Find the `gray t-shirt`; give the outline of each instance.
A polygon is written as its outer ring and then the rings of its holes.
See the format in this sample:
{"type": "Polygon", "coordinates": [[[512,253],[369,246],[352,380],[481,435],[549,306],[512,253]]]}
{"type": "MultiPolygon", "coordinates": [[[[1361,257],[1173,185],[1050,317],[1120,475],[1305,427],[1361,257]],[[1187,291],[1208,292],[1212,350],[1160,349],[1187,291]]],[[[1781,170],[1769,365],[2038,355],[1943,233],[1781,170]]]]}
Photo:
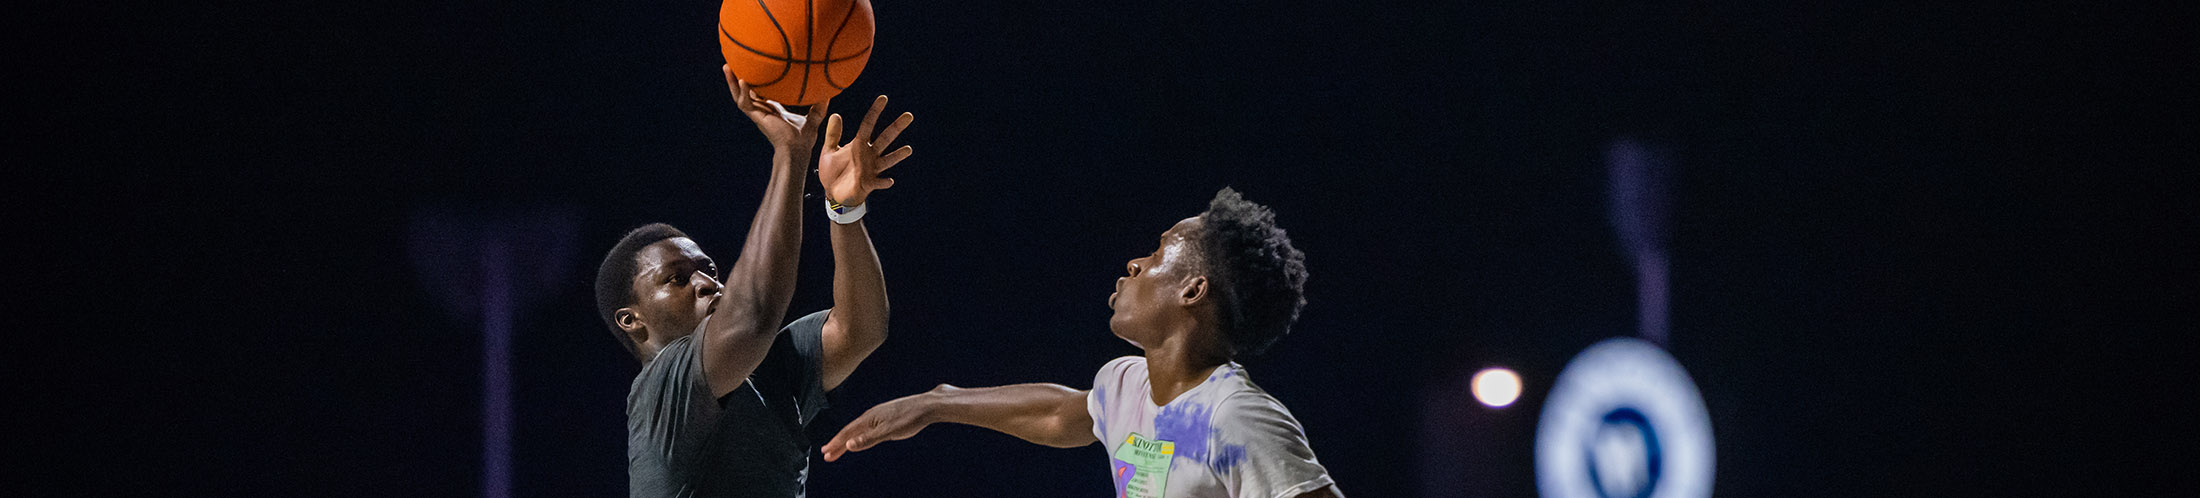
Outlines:
{"type": "Polygon", "coordinates": [[[1299,423],[1282,404],[1252,382],[1242,367],[1233,362],[1218,366],[1203,382],[1162,406],[1154,405],[1145,357],[1125,356],[1108,363],[1096,374],[1086,407],[1095,423],[1093,430],[1109,454],[1117,498],[1288,498],[1333,485],[1331,477],[1317,460],[1299,423]]]}
{"type": "Polygon", "coordinates": [[[630,496],[637,498],[682,497],[803,497],[810,449],[804,428],[826,404],[821,378],[822,328],[829,310],[810,314],[784,327],[748,380],[727,395],[713,399],[703,368],[702,350],[694,340],[701,331],[668,343],[633,381],[627,402],[630,496]]]}

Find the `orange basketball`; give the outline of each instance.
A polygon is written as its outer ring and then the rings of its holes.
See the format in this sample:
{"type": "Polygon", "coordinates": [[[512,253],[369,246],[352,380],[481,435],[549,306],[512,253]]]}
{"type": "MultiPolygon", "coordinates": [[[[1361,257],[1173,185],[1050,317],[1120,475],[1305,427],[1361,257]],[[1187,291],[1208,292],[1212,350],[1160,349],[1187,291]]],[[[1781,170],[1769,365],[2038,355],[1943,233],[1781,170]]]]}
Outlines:
{"type": "Polygon", "coordinates": [[[788,105],[807,105],[832,97],[850,85],[865,67],[873,45],[874,19],[869,0],[723,0],[718,27],[722,54],[733,72],[761,96],[788,105]]]}

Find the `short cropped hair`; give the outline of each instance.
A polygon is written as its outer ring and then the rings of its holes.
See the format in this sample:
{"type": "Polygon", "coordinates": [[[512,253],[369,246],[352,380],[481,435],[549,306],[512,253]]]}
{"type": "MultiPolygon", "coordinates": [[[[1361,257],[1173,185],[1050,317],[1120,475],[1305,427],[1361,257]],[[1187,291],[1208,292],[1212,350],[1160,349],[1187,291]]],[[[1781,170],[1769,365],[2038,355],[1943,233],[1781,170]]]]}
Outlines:
{"type": "Polygon", "coordinates": [[[611,250],[599,267],[596,279],[596,301],[600,317],[615,335],[618,342],[632,354],[638,354],[638,347],[617,324],[616,313],[618,309],[632,305],[636,299],[633,289],[633,283],[638,271],[637,254],[643,248],[666,239],[678,237],[688,237],[684,232],[663,223],[653,223],[630,230],[611,250]]]}
{"type": "Polygon", "coordinates": [[[1199,215],[1202,225],[1199,241],[1203,263],[1215,288],[1217,320],[1233,355],[1257,355],[1288,333],[1305,303],[1303,288],[1307,277],[1303,253],[1294,248],[1285,231],[1275,225],[1273,212],[1267,207],[1246,200],[1235,190],[1225,187],[1214,197],[1206,211],[1199,215]]]}

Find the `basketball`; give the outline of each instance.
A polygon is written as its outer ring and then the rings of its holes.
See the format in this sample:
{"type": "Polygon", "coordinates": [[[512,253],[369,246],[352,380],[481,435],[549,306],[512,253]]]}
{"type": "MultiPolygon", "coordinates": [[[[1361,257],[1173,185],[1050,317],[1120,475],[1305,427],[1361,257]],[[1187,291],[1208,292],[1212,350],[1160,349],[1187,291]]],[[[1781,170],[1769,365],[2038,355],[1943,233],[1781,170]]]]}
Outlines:
{"type": "Polygon", "coordinates": [[[864,69],[873,46],[874,20],[869,0],[726,0],[722,3],[718,27],[722,55],[734,74],[761,96],[788,105],[808,105],[832,97],[850,85],[864,69]]]}

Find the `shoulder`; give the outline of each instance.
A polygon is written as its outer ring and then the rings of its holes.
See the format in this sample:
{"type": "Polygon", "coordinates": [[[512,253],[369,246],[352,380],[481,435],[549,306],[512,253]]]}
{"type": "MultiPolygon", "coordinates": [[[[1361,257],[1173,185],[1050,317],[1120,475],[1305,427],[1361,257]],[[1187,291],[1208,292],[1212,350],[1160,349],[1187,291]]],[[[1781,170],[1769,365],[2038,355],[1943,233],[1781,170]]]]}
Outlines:
{"type": "Polygon", "coordinates": [[[1087,410],[1097,420],[1103,419],[1111,410],[1138,406],[1128,401],[1134,396],[1145,396],[1147,392],[1146,359],[1138,356],[1126,356],[1112,360],[1099,369],[1087,394],[1087,410]]]}
{"type": "Polygon", "coordinates": [[[696,334],[691,334],[670,341],[660,348],[654,357],[642,366],[642,376],[659,376],[682,373],[697,359],[697,346],[696,334]]]}
{"type": "Polygon", "coordinates": [[[1146,359],[1140,356],[1124,356],[1110,361],[1101,367],[1094,377],[1094,386],[1111,385],[1118,385],[1129,379],[1143,378],[1146,371],[1146,359]]]}
{"type": "Polygon", "coordinates": [[[1282,403],[1266,393],[1255,391],[1243,391],[1230,395],[1217,405],[1217,417],[1224,416],[1238,418],[1244,417],[1255,418],[1272,418],[1292,421],[1295,425],[1295,418],[1282,403]]]}
{"type": "MultiPolygon", "coordinates": [[[[639,372],[631,383],[628,399],[630,414],[638,407],[655,405],[684,399],[692,395],[704,381],[696,351],[694,335],[673,340],[660,349],[654,358],[643,364],[639,372]]],[[[705,386],[700,388],[706,394],[709,389],[705,386]]]]}
{"type": "Polygon", "coordinates": [[[1233,376],[1219,380],[1226,383],[1220,401],[1215,404],[1215,415],[1218,427],[1241,427],[1245,428],[1266,427],[1273,429],[1287,429],[1291,432],[1299,432],[1299,422],[1283,403],[1244,377],[1241,371],[1235,371],[1233,376]]]}
{"type": "Polygon", "coordinates": [[[1146,359],[1141,356],[1123,356],[1110,361],[1103,366],[1101,371],[1105,372],[1118,370],[1135,369],[1139,371],[1144,371],[1146,364],[1146,359]]]}

